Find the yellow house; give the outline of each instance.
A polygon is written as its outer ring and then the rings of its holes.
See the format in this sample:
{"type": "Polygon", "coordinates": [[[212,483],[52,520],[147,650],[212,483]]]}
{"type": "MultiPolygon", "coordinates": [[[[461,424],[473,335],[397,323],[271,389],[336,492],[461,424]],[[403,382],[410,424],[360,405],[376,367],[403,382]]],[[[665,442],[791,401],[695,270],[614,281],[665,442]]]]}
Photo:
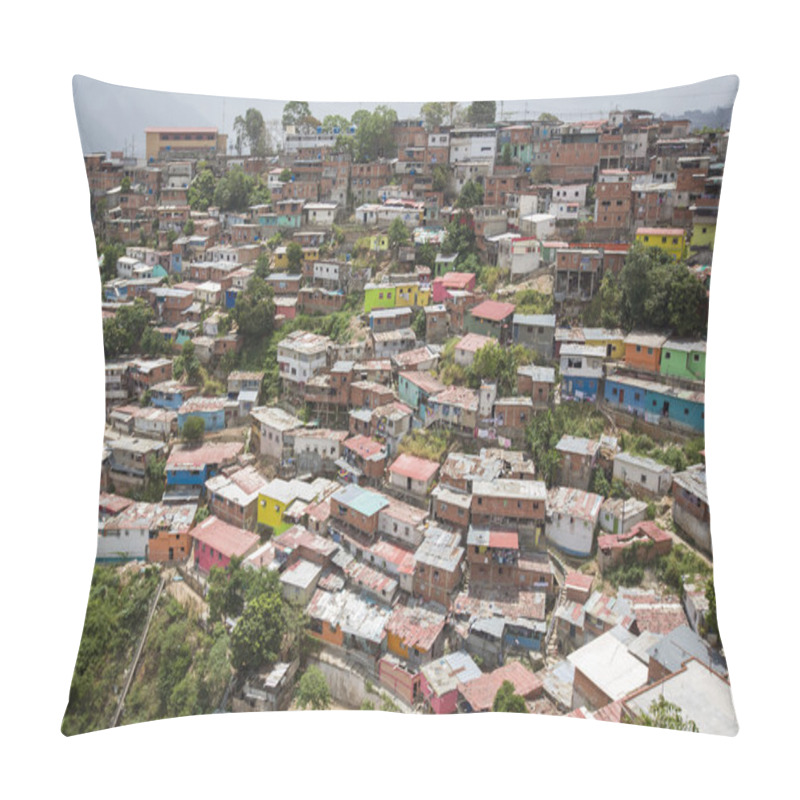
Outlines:
{"type": "Polygon", "coordinates": [[[191,158],[201,156],[211,156],[217,153],[224,155],[227,150],[227,134],[220,133],[216,127],[151,127],[145,129],[145,140],[146,158],[148,163],[160,160],[167,154],[178,157],[191,158]]]}
{"type": "Polygon", "coordinates": [[[647,247],[655,247],[666,252],[677,260],[684,259],[686,251],[686,235],[685,230],[678,228],[637,228],[635,236],[636,241],[647,247]]]}
{"type": "Polygon", "coordinates": [[[398,283],[394,285],[396,297],[395,307],[418,307],[427,306],[430,301],[431,289],[428,287],[423,287],[416,281],[407,281],[409,282],[398,283]]]}
{"type": "MultiPolygon", "coordinates": [[[[275,249],[274,254],[274,267],[279,270],[284,270],[288,268],[289,264],[286,246],[282,246],[275,249]]],[[[319,247],[302,247],[303,259],[305,263],[312,263],[319,260],[319,247]]]]}
{"type": "MultiPolygon", "coordinates": [[[[283,520],[283,515],[300,494],[300,488],[296,485],[302,483],[296,480],[288,481],[276,478],[271,481],[259,494],[258,501],[258,512],[257,519],[259,526],[270,528],[275,536],[280,535],[294,523],[283,520]]],[[[307,483],[301,486],[308,487],[307,483]]]]}
{"type": "Polygon", "coordinates": [[[692,252],[702,249],[713,249],[716,229],[716,222],[703,222],[694,224],[692,232],[690,248],[692,252]]]}
{"type": "Polygon", "coordinates": [[[590,328],[583,328],[584,344],[588,346],[603,347],[605,350],[605,358],[615,360],[623,360],[625,355],[625,334],[620,329],[590,328]]]}

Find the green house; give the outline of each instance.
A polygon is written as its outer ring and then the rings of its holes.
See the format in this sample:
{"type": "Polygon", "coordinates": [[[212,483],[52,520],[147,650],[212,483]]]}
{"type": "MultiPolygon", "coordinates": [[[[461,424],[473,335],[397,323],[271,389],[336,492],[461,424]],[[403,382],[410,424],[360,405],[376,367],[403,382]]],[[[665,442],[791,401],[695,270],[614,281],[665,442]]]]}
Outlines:
{"type": "Polygon", "coordinates": [[[663,344],[661,352],[660,371],[661,376],[670,376],[697,381],[705,381],[706,342],[701,340],[687,340],[669,339],[663,344]]]}

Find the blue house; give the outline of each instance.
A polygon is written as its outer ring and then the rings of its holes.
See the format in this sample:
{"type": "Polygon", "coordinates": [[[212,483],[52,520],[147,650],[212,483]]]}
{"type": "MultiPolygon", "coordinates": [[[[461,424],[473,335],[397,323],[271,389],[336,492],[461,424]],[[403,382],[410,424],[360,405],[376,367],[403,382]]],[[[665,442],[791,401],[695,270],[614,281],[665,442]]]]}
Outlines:
{"type": "Polygon", "coordinates": [[[185,386],[176,381],[166,381],[155,385],[150,388],[150,401],[152,406],[165,409],[176,411],[197,391],[196,387],[185,386]]]}
{"type": "Polygon", "coordinates": [[[507,619],[504,630],[503,641],[505,648],[512,649],[523,649],[537,652],[541,651],[547,628],[546,622],[540,621],[521,619],[507,619]]]}
{"type": "Polygon", "coordinates": [[[420,371],[400,372],[398,379],[398,391],[401,401],[412,407],[417,413],[418,418],[424,423],[428,414],[428,398],[448,388],[429,373],[420,371]]]}
{"type": "Polygon", "coordinates": [[[688,428],[699,433],[704,433],[704,392],[687,390],[659,383],[614,375],[605,380],[604,401],[609,407],[640,417],[652,424],[665,424],[688,428]]]}
{"type": "Polygon", "coordinates": [[[204,420],[205,426],[205,432],[224,430],[226,426],[226,417],[236,415],[237,403],[229,400],[225,397],[192,397],[185,401],[178,410],[178,427],[181,432],[186,421],[189,417],[198,417],[204,420]]]}
{"type": "Polygon", "coordinates": [[[234,463],[243,449],[243,444],[238,442],[222,442],[193,446],[179,444],[174,447],[168,458],[165,470],[166,476],[166,490],[165,498],[177,499],[183,497],[201,497],[205,492],[205,482],[226,467],[234,463]]]}

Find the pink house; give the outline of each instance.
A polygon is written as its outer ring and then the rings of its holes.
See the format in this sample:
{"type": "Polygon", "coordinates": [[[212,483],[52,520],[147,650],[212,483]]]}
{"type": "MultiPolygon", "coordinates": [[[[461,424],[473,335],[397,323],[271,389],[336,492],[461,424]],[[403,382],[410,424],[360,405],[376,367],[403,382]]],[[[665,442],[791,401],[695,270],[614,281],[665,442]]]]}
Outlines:
{"type": "Polygon", "coordinates": [[[258,535],[224,522],[214,516],[210,516],[192,529],[191,534],[194,541],[194,563],[196,568],[205,573],[210,572],[211,567],[215,566],[225,569],[233,556],[246,557],[255,551],[260,542],[258,535]]]}
{"type": "Polygon", "coordinates": [[[432,300],[433,304],[443,303],[448,296],[448,291],[473,291],[476,283],[476,275],[472,273],[450,272],[434,280],[432,286],[432,300]]]}
{"type": "Polygon", "coordinates": [[[455,713],[457,709],[459,683],[465,685],[472,681],[481,677],[482,673],[480,669],[466,652],[458,651],[447,655],[423,667],[420,685],[421,692],[430,705],[435,714],[444,714],[455,713]]]}

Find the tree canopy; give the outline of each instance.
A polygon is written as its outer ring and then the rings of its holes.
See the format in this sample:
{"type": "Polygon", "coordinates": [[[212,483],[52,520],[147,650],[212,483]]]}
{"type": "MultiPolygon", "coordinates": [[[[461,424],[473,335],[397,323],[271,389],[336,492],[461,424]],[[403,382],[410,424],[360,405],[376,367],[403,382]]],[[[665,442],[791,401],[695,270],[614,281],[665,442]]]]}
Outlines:
{"type": "Polygon", "coordinates": [[[316,667],[309,667],[299,681],[296,692],[297,707],[304,709],[310,706],[312,710],[326,710],[330,708],[331,702],[330,689],[320,669],[316,667]]]}
{"type": "Polygon", "coordinates": [[[241,155],[243,145],[247,145],[251,156],[262,157],[268,155],[270,149],[269,134],[261,112],[254,108],[248,108],[244,117],[238,116],[234,119],[235,147],[237,154],[241,155]]]}
{"type": "Polygon", "coordinates": [[[288,127],[293,127],[300,132],[307,131],[319,125],[319,121],[315,118],[311,112],[308,102],[304,101],[289,101],[284,106],[282,116],[282,125],[285,131],[288,127]]]}
{"type": "Polygon", "coordinates": [[[470,124],[475,125],[487,125],[493,123],[496,117],[496,101],[473,101],[467,110],[467,119],[470,124]]]}
{"type": "Polygon", "coordinates": [[[689,719],[683,719],[682,709],[662,696],[652,702],[648,712],[643,712],[634,723],[639,725],[694,732],[699,732],[696,723],[689,719]]]}
{"type": "Polygon", "coordinates": [[[388,241],[390,248],[396,251],[399,247],[407,245],[411,242],[411,237],[407,227],[400,218],[395,218],[392,222],[388,230],[388,241]]]}
{"type": "Polygon", "coordinates": [[[247,604],[231,635],[231,653],[233,666],[238,670],[248,671],[270,666],[276,662],[279,656],[281,643],[286,627],[280,590],[263,593],[247,604]]]}
{"type": "Polygon", "coordinates": [[[269,203],[271,196],[266,185],[260,176],[254,177],[247,174],[237,165],[217,182],[213,194],[213,203],[223,211],[243,211],[252,205],[269,203]]]}
{"type": "Polygon", "coordinates": [[[484,198],[484,187],[476,181],[468,180],[463,187],[456,202],[456,206],[460,208],[471,208],[475,206],[482,205],[484,198]]]}
{"type": "Polygon", "coordinates": [[[493,702],[492,712],[521,713],[528,713],[527,705],[523,697],[515,693],[515,686],[511,681],[505,680],[498,691],[493,702]]]}
{"type": "Polygon", "coordinates": [[[202,442],[205,431],[205,422],[203,418],[198,416],[189,416],[184,422],[182,429],[182,436],[184,440],[190,443],[197,443],[202,442]]]}
{"type": "Polygon", "coordinates": [[[351,121],[356,127],[355,135],[341,136],[338,142],[342,147],[350,150],[354,162],[363,163],[376,160],[380,158],[390,158],[396,156],[396,148],[394,136],[394,126],[398,119],[396,111],[384,105],[378,105],[373,112],[363,109],[357,110],[352,116],[351,121]]]}
{"type": "Polygon", "coordinates": [[[668,254],[657,248],[648,248],[636,242],[631,248],[619,276],[608,273],[604,276],[598,292],[586,312],[584,320],[587,324],[600,324],[606,327],[622,327],[628,330],[638,328],[671,330],[678,337],[705,336],[707,329],[708,301],[706,290],[684,264],[677,262],[668,254]]]}

